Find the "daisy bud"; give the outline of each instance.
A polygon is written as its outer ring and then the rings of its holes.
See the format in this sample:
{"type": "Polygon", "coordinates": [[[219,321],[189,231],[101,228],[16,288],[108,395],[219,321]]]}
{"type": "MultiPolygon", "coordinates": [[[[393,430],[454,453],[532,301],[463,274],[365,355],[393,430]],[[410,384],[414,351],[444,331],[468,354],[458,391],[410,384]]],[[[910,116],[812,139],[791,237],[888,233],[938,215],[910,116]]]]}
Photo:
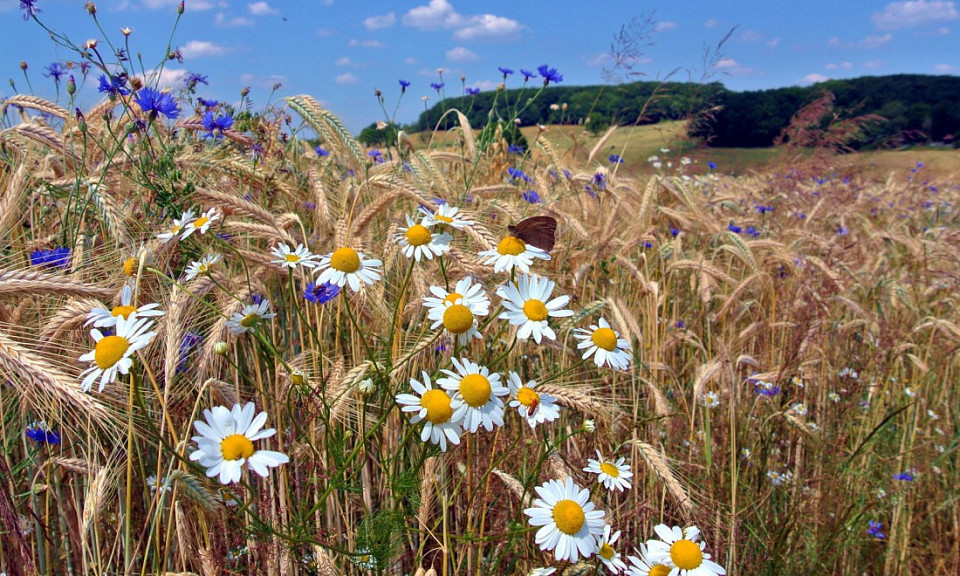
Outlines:
{"type": "Polygon", "coordinates": [[[91,15],[96,15],[97,9],[96,4],[93,2],[87,2],[85,7],[86,7],[87,12],[91,15]]]}
{"type": "Polygon", "coordinates": [[[583,423],[584,430],[591,433],[595,431],[596,429],[595,421],[592,419],[586,419],[583,423]]]}
{"type": "Polygon", "coordinates": [[[120,29],[121,33],[126,37],[129,37],[132,32],[132,29],[128,27],[125,27],[120,29]]]}
{"type": "Polygon", "coordinates": [[[227,343],[223,341],[219,341],[214,344],[214,353],[220,356],[225,356],[230,348],[227,343]]]}
{"type": "Polygon", "coordinates": [[[358,389],[362,394],[367,395],[371,394],[375,389],[375,385],[372,379],[368,378],[363,380],[358,383],[358,389]]]}
{"type": "Polygon", "coordinates": [[[84,48],[88,50],[94,50],[96,49],[98,44],[98,40],[96,39],[89,39],[84,43],[84,48]]]}
{"type": "Polygon", "coordinates": [[[303,386],[307,384],[307,378],[305,374],[302,370],[294,370],[290,375],[291,381],[294,385],[299,386],[303,386]]]}
{"type": "Polygon", "coordinates": [[[21,61],[20,66],[21,69],[25,71],[28,69],[28,63],[27,65],[26,61],[21,61]]]}

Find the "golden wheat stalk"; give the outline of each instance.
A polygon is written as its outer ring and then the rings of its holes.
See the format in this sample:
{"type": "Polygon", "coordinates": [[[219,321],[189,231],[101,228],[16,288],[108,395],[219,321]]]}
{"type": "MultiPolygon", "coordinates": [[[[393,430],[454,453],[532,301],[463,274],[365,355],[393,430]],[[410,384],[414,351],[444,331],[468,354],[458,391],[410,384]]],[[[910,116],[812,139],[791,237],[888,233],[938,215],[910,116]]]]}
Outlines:
{"type": "Polygon", "coordinates": [[[669,459],[665,455],[649,444],[638,440],[630,440],[629,443],[637,447],[642,459],[647,466],[663,483],[667,490],[687,514],[693,512],[694,507],[687,491],[677,478],[671,468],[669,459]]]}
{"type": "Polygon", "coordinates": [[[112,297],[116,290],[74,281],[63,277],[32,270],[7,269],[9,270],[0,270],[0,295],[9,294],[20,296],[27,294],[53,294],[70,296],[82,298],[95,298],[106,299],[112,297]]]}

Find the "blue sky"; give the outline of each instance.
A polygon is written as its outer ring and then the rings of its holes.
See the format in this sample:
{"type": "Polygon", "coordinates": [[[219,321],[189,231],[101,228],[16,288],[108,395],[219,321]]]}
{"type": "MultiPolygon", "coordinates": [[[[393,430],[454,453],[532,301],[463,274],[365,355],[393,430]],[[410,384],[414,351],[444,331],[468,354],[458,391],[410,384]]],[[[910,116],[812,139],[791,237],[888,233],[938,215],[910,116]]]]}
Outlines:
{"type": "MultiPolygon", "coordinates": [[[[199,96],[235,102],[242,87],[249,85],[255,104],[264,104],[273,84],[280,83],[279,97],[310,93],[355,130],[385,117],[374,98],[374,89],[383,90],[389,114],[397,103],[400,78],[412,82],[395,115],[400,123],[411,122],[423,108],[422,95],[438,100],[429,83],[440,81],[436,69],[443,68],[446,96],[460,95],[462,74],[467,86],[489,91],[502,79],[497,67],[534,70],[543,63],[558,69],[567,85],[603,84],[603,69],[611,67],[610,44],[618,30],[634,18],[653,18],[652,30],[632,64],[648,81],[665,78],[719,80],[735,91],[808,84],[825,79],[897,73],[960,74],[960,11],[955,2],[939,0],[883,1],[728,0],[655,2],[515,1],[418,0],[358,2],[343,0],[186,0],[186,11],[172,42],[181,49],[184,63],[168,62],[161,82],[176,87],[188,71],[207,75],[210,86],[200,86],[199,96]],[[736,26],[712,67],[704,65],[704,51],[713,49],[736,26]]],[[[19,0],[0,0],[3,39],[0,45],[0,72],[14,81],[19,92],[28,92],[19,63],[26,60],[35,94],[54,99],[54,83],[41,75],[50,62],[76,60],[76,54],[54,45],[41,27],[20,17],[19,0]]],[[[155,68],[160,61],[175,18],[177,0],[101,0],[97,4],[99,21],[112,42],[121,42],[120,27],[131,27],[131,52],[141,54],[146,69],[155,68]]],[[[83,0],[37,0],[41,22],[78,43],[104,37],[85,10],[83,0]]],[[[89,79],[84,102],[96,99],[96,78],[89,79]]],[[[508,86],[521,85],[516,74],[507,79],[508,86]]],[[[13,90],[4,82],[0,95],[9,96],[13,90]]]]}

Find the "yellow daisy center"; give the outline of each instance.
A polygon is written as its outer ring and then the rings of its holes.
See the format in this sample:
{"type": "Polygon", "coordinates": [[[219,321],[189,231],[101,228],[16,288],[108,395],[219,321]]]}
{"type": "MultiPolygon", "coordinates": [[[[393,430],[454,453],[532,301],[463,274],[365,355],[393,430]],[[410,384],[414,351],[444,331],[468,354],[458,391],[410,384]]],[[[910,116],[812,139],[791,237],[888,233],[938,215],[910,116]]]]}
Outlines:
{"type": "Polygon", "coordinates": [[[254,453],[254,447],[250,439],[242,434],[233,434],[223,439],[220,444],[222,455],[224,460],[237,460],[241,458],[245,459],[251,457],[254,453]]]}
{"type": "Polygon", "coordinates": [[[617,347],[617,335],[611,328],[599,328],[594,331],[591,337],[594,344],[598,347],[608,351],[614,351],[617,347]]]}
{"type": "Polygon", "coordinates": [[[601,545],[599,552],[599,555],[603,558],[607,560],[612,560],[615,556],[615,552],[613,548],[606,542],[601,545]]]}
{"type": "Polygon", "coordinates": [[[454,222],[454,219],[451,217],[443,215],[442,215],[438,213],[434,215],[434,219],[440,222],[446,223],[449,224],[454,222]]]}
{"type": "Polygon", "coordinates": [[[530,407],[538,406],[540,397],[538,393],[532,389],[527,387],[521,387],[517,393],[517,399],[523,406],[530,407]]]}
{"type": "Polygon", "coordinates": [[[474,318],[472,311],[467,306],[460,304],[454,304],[446,308],[443,315],[443,326],[450,332],[454,334],[461,334],[466,332],[473,326],[474,318]]]}
{"type": "Polygon", "coordinates": [[[484,375],[474,373],[463,377],[460,382],[459,387],[459,391],[465,402],[471,407],[478,408],[486,404],[490,399],[492,392],[492,388],[490,382],[484,375]]]}
{"type": "Polygon", "coordinates": [[[673,562],[676,566],[682,570],[691,570],[697,568],[702,564],[703,554],[699,546],[690,540],[683,539],[675,542],[670,549],[670,555],[673,562]]]}
{"type": "Polygon", "coordinates": [[[295,263],[299,262],[301,258],[300,257],[300,256],[295,253],[289,253],[284,256],[286,262],[295,263]]]}
{"type": "Polygon", "coordinates": [[[670,567],[663,564],[657,564],[652,566],[649,573],[649,576],[668,576],[671,570],[670,567]]]}
{"type": "Polygon", "coordinates": [[[607,475],[614,478],[618,478],[620,474],[619,469],[615,465],[608,462],[604,462],[600,464],[600,470],[607,475]]]}
{"type": "Polygon", "coordinates": [[[117,317],[122,316],[124,319],[128,319],[130,314],[136,311],[136,307],[129,305],[123,305],[112,308],[112,316],[117,317]]]}
{"type": "Polygon", "coordinates": [[[405,233],[405,237],[409,244],[413,246],[421,246],[429,243],[432,237],[430,232],[424,225],[416,224],[409,227],[405,233]]]}
{"type": "Polygon", "coordinates": [[[450,293],[444,299],[443,303],[449,303],[454,304],[458,300],[463,298],[462,294],[456,293],[450,293]]]}
{"type": "Polygon", "coordinates": [[[136,257],[132,257],[125,260],[123,264],[123,271],[126,276],[131,277],[135,275],[139,267],[139,262],[136,257]]]}
{"type": "Polygon", "coordinates": [[[332,255],[330,261],[331,267],[339,271],[347,273],[354,273],[359,269],[361,264],[358,253],[354,250],[348,247],[343,247],[336,250],[332,255]]]}
{"type": "Polygon", "coordinates": [[[199,265],[198,269],[198,273],[205,273],[209,271],[209,268],[210,264],[205,262],[204,262],[199,265]]]}
{"type": "Polygon", "coordinates": [[[195,228],[200,228],[208,223],[210,220],[208,217],[204,216],[201,217],[195,220],[193,224],[195,228]]]}
{"type": "Polygon", "coordinates": [[[241,326],[248,328],[255,326],[261,319],[259,315],[255,313],[250,313],[245,316],[240,322],[241,326]]]}
{"type": "Polygon", "coordinates": [[[129,341],[125,338],[120,336],[112,335],[105,337],[98,341],[95,347],[94,359],[96,364],[101,370],[105,370],[113,366],[123,358],[130,345],[129,341]]]}
{"type": "Polygon", "coordinates": [[[523,306],[523,312],[531,321],[542,321],[548,318],[548,310],[542,301],[534,299],[530,299],[525,302],[523,306]]]}
{"type": "Polygon", "coordinates": [[[182,227],[178,224],[176,224],[172,226],[171,231],[172,234],[175,235],[179,233],[182,227]]]}
{"type": "Polygon", "coordinates": [[[441,424],[449,421],[452,416],[451,399],[443,390],[436,389],[432,389],[425,392],[422,396],[420,402],[421,407],[425,408],[427,412],[426,419],[433,424],[441,424]]]}
{"type": "Polygon", "coordinates": [[[518,238],[511,236],[505,236],[499,243],[496,250],[502,255],[511,255],[516,256],[526,251],[526,244],[518,238]]]}
{"type": "Polygon", "coordinates": [[[578,533],[582,527],[585,521],[585,515],[582,507],[575,500],[565,499],[555,503],[552,515],[558,529],[562,532],[569,535],[573,535],[578,533]]]}

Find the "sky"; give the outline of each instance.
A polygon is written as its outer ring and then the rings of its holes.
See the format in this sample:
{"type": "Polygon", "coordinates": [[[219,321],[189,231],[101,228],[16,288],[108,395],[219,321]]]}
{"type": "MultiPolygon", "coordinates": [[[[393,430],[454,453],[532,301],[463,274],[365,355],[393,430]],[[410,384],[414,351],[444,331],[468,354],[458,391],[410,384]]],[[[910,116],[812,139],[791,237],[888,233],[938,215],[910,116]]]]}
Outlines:
{"type": "MultiPolygon", "coordinates": [[[[186,11],[174,32],[177,0],[101,0],[96,3],[99,29],[80,0],[36,0],[41,23],[79,45],[94,38],[107,61],[106,39],[122,46],[121,28],[130,27],[130,53],[140,56],[145,70],[158,70],[171,34],[184,59],[165,63],[160,82],[176,90],[189,71],[207,76],[209,84],[199,86],[199,97],[237,103],[241,89],[249,86],[254,105],[265,105],[275,84],[281,85],[273,99],[308,93],[343,120],[354,133],[373,122],[393,118],[401,124],[414,121],[426,104],[431,106],[440,96],[429,84],[444,82],[443,96],[460,96],[464,86],[488,91],[504,80],[499,66],[517,71],[505,80],[508,87],[522,86],[521,68],[533,71],[543,63],[557,69],[568,86],[623,81],[627,68],[615,67],[611,49],[621,28],[640,40],[619,59],[641,80],[718,81],[736,91],[811,84],[825,79],[901,73],[960,75],[960,9],[955,1],[715,0],[588,2],[581,0],[482,0],[376,0],[369,2],[338,0],[185,0],[186,11]],[[385,113],[376,100],[375,89],[383,91],[385,113]],[[400,78],[412,84],[400,99],[400,78]]],[[[19,65],[26,60],[33,95],[56,99],[54,82],[42,74],[52,62],[78,61],[76,53],[54,44],[45,30],[34,21],[23,21],[17,0],[0,0],[0,78],[7,75],[17,86],[0,83],[0,96],[31,92],[19,65]]],[[[80,105],[93,104],[97,98],[95,75],[83,87],[80,105]]]]}

